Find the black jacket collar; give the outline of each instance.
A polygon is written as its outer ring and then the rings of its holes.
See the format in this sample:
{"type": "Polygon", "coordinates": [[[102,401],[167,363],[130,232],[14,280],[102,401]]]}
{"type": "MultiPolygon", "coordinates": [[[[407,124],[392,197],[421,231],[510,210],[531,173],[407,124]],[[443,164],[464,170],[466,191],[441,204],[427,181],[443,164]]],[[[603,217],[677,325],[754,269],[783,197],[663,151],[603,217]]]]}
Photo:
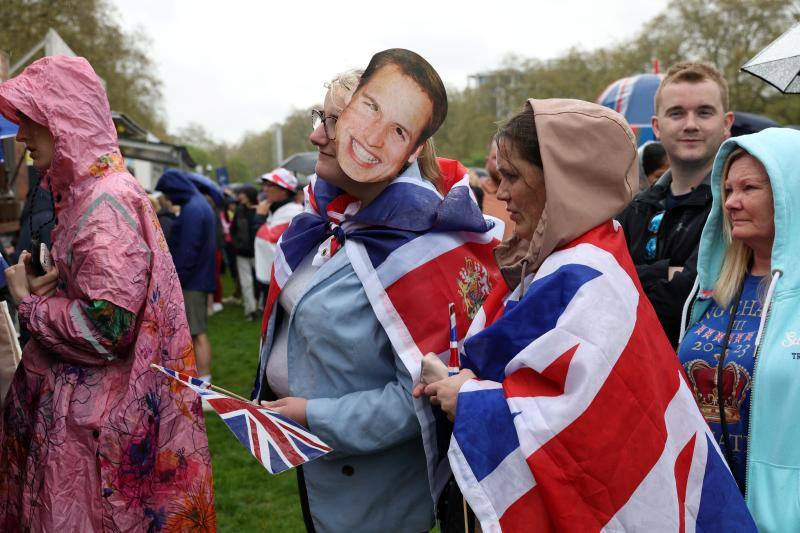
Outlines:
{"type": "MultiPolygon", "coordinates": [[[[638,201],[656,206],[662,209],[665,208],[667,193],[671,184],[672,180],[671,170],[667,170],[652,187],[640,193],[637,198],[638,201]]],[[[710,183],[711,173],[709,172],[705,177],[701,184],[694,188],[689,196],[681,205],[691,206],[694,205],[705,205],[711,200],[711,192],[710,183]]]]}

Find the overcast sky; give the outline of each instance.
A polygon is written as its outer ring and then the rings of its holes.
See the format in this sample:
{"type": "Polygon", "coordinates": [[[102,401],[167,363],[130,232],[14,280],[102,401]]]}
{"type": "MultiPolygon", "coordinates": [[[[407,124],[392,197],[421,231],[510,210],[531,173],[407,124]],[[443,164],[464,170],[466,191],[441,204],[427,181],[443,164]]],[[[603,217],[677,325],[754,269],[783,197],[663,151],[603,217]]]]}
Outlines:
{"type": "Polygon", "coordinates": [[[111,0],[117,7],[123,28],[142,28],[152,40],[147,46],[163,84],[164,104],[170,131],[174,132],[193,121],[206,127],[217,140],[236,141],[247,131],[260,131],[281,120],[292,110],[320,102],[324,93],[323,83],[337,72],[353,67],[365,67],[373,53],[391,47],[404,47],[422,54],[437,70],[447,85],[464,87],[470,74],[498,67],[508,54],[545,59],[555,57],[572,46],[590,49],[613,44],[633,36],[643,24],[665,7],[667,0],[567,0],[522,2],[506,0],[471,1],[418,0],[322,2],[316,0],[230,1],[189,0],[111,0]]]}

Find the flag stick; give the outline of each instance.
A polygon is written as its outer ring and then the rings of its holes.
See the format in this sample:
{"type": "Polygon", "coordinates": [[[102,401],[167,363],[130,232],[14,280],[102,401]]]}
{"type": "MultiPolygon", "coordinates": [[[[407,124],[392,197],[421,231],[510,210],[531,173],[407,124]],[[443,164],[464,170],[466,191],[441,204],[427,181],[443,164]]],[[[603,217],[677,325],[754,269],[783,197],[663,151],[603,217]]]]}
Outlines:
{"type": "MultiPolygon", "coordinates": [[[[212,383],[201,380],[204,384],[204,388],[210,389],[227,395],[240,400],[250,403],[250,401],[243,397],[225,389],[221,387],[212,384],[212,383]]],[[[150,364],[151,368],[158,369],[158,365],[150,364]]]]}
{"type": "MultiPolygon", "coordinates": [[[[455,304],[451,302],[448,307],[449,312],[450,330],[450,344],[449,367],[448,376],[453,376],[458,374],[460,369],[460,359],[458,349],[457,325],[455,309],[455,304]]],[[[462,500],[464,523],[464,529],[465,533],[469,533],[468,520],[468,509],[465,496],[462,493],[462,500]]]]}
{"type": "Polygon", "coordinates": [[[449,370],[448,375],[451,376],[458,374],[460,369],[460,365],[458,349],[458,341],[456,321],[455,306],[452,302],[449,305],[450,341],[449,370]]]}
{"type": "Polygon", "coordinates": [[[251,403],[251,401],[243,397],[225,389],[221,387],[208,383],[208,388],[209,388],[217,392],[219,392],[248,403],[251,403]]]}

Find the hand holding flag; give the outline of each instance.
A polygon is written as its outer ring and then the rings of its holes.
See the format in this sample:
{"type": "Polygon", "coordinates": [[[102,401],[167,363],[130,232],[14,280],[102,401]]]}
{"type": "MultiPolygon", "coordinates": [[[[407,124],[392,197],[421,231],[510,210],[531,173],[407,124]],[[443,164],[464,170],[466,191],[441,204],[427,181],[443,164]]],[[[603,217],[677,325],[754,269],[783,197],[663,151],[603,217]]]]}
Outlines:
{"type": "Polygon", "coordinates": [[[252,403],[241,397],[205,381],[152,363],[151,367],[163,373],[194,391],[208,402],[238,439],[270,473],[276,474],[315,459],[332,451],[327,445],[301,425],[275,412],[252,403]]]}
{"type": "Polygon", "coordinates": [[[476,377],[471,370],[460,370],[460,359],[458,349],[458,339],[456,325],[455,304],[449,303],[450,331],[449,363],[447,367],[434,353],[429,353],[422,357],[421,381],[414,389],[412,393],[414,397],[419,397],[424,394],[428,396],[433,405],[439,405],[450,421],[454,420],[458,394],[463,383],[476,377]]]}

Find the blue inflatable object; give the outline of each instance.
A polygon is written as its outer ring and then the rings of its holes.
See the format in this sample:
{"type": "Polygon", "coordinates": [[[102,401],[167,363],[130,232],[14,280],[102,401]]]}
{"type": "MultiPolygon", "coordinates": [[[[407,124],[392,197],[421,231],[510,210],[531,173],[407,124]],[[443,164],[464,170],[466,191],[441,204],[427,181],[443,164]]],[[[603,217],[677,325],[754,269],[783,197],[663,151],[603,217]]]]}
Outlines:
{"type": "Polygon", "coordinates": [[[636,136],[637,146],[656,139],[651,124],[651,117],[655,114],[654,102],[655,94],[662,79],[663,75],[659,74],[640,74],[634,76],[623,78],[614,82],[605,89],[599,98],[597,103],[617,111],[625,117],[636,136]]]}

